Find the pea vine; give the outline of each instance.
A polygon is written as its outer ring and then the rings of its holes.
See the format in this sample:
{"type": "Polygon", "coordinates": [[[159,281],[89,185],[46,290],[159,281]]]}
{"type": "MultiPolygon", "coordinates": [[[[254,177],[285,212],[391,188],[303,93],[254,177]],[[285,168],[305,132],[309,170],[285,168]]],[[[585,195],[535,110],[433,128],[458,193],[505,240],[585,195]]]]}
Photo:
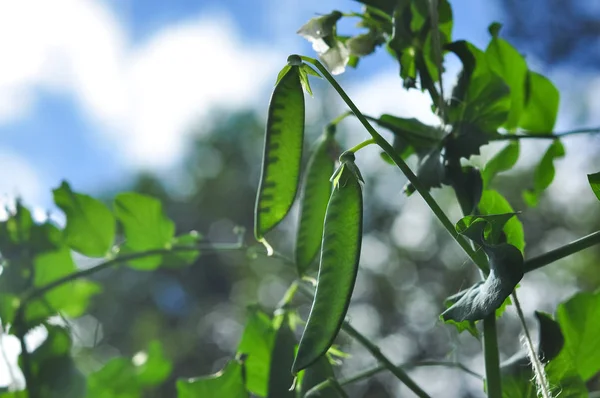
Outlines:
{"type": "MultiPolygon", "coordinates": [[[[589,397],[589,382],[600,373],[600,292],[580,292],[558,306],[554,315],[535,311],[540,341],[536,347],[516,292],[525,274],[600,243],[600,230],[536,257],[525,257],[525,237],[519,215],[501,193],[491,187],[495,176],[515,167],[523,138],[550,141],[536,168],[533,181],[521,197],[528,206],[535,207],[555,176],[554,160],[566,156],[562,140],[571,135],[597,133],[600,129],[586,129],[554,133],[560,93],[549,79],[529,69],[524,57],[502,37],[500,24],[490,24],[490,42],[485,50],[452,37],[452,10],[448,0],[362,0],[362,13],[336,11],[311,19],[297,32],[311,42],[320,60],[292,54],[278,76],[268,109],[261,177],[256,200],[254,238],[264,246],[247,244],[241,230],[237,244],[213,244],[196,232],[179,234],[156,198],[134,193],[121,193],[115,198],[112,209],[94,197],[73,191],[66,181],[53,191],[54,201],[67,217],[63,228],[51,220],[35,222],[29,210],[19,202],[0,226],[0,317],[3,334],[14,334],[21,345],[20,365],[27,389],[0,392],[0,397],[138,397],[167,380],[173,369],[159,341],[150,343],[143,362],[116,357],[91,374],[82,375],[71,355],[72,336],[67,318],[83,315],[91,298],[102,290],[89,276],[122,264],[141,271],[186,267],[203,255],[233,251],[263,258],[276,257],[297,275],[272,313],[252,307],[235,354],[218,374],[177,380],[177,397],[345,397],[347,386],[387,371],[420,398],[432,396],[409,375],[416,367],[435,366],[453,368],[477,379],[488,397],[589,397]],[[355,161],[364,150],[379,149],[383,161],[398,168],[407,179],[404,194],[418,194],[480,273],[482,280],[446,299],[440,319],[446,327],[469,333],[482,341],[485,367],[480,373],[458,362],[434,360],[399,364],[346,319],[359,269],[363,228],[364,190],[369,188],[355,161]],[[363,114],[333,77],[383,46],[398,63],[404,88],[428,92],[440,125],[427,125],[418,120],[386,114],[376,116],[363,114]],[[312,95],[310,80],[314,78],[324,78],[349,110],[327,124],[312,147],[304,170],[305,91],[312,95]],[[337,378],[334,366],[345,356],[335,344],[340,333],[359,343],[379,364],[347,378],[337,378]],[[525,351],[502,363],[498,351],[497,326],[506,310],[514,308],[521,323],[525,351]],[[300,202],[293,257],[281,254],[267,241],[290,212],[295,202],[300,202]],[[372,137],[344,151],[338,142],[338,126],[353,116],[372,137]],[[453,190],[464,217],[452,222],[429,192],[441,186],[453,190]],[[452,52],[463,65],[452,93],[443,93],[444,59],[452,52]],[[468,161],[491,141],[507,142],[480,170],[468,161]],[[337,23],[343,18],[356,18],[363,33],[350,37],[337,33],[337,23]],[[29,350],[25,336],[40,325],[48,331],[47,339],[35,350],[29,350]],[[78,270],[72,253],[96,260],[95,266],[78,270]],[[298,302],[313,302],[305,323],[297,312],[298,302]],[[419,160],[415,172],[406,162],[412,156],[419,160]],[[120,374],[125,382],[113,381],[120,374]]],[[[600,172],[588,175],[591,191],[600,201],[600,172]]]]}

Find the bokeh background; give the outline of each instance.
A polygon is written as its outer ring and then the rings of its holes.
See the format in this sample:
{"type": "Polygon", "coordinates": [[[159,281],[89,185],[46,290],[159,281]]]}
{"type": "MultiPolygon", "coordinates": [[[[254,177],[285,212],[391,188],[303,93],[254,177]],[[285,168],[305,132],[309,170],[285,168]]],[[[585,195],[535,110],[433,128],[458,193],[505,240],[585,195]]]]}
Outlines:
{"type": "MultiPolygon", "coordinates": [[[[6,0],[0,2],[0,203],[9,207],[19,195],[40,220],[48,214],[61,223],[61,215],[52,204],[50,191],[66,178],[78,192],[86,192],[110,201],[115,193],[129,189],[158,196],[180,232],[196,229],[214,243],[236,242],[235,226],[252,230],[254,201],[259,177],[266,108],[276,75],[290,53],[314,55],[310,45],[294,32],[315,14],[361,9],[355,1],[276,0],[170,0],[6,0]]],[[[216,372],[235,352],[249,304],[258,304],[268,310],[275,306],[294,277],[293,269],[277,260],[240,251],[202,257],[190,268],[146,273],[120,268],[96,274],[105,291],[94,299],[87,316],[69,321],[75,334],[74,354],[83,371],[93,371],[114,355],[131,356],[159,338],[175,365],[172,379],[153,397],[174,397],[173,379],[216,372]]],[[[480,343],[470,335],[460,334],[438,321],[445,297],[471,284],[478,276],[466,257],[441,228],[418,195],[403,197],[404,176],[382,161],[374,146],[359,153],[357,162],[365,177],[365,233],[360,271],[348,318],[398,363],[426,360],[457,360],[483,374],[480,343]]],[[[499,0],[486,2],[451,1],[454,12],[454,39],[466,39],[484,49],[489,39],[487,26],[495,20],[505,24],[501,33],[525,55],[531,68],[550,77],[562,93],[556,131],[600,124],[600,7],[596,1],[499,0]]],[[[517,169],[497,177],[494,184],[521,213],[527,239],[526,256],[539,254],[596,230],[600,225],[600,208],[587,184],[586,174],[600,170],[600,141],[598,137],[577,135],[564,140],[568,157],[557,162],[557,178],[535,210],[525,207],[520,194],[533,183],[533,169],[549,143],[534,139],[524,143],[517,169]]],[[[403,90],[394,60],[381,50],[338,78],[362,111],[376,115],[385,112],[435,123],[426,94],[403,90]]],[[[593,290],[600,286],[600,249],[592,248],[527,275],[518,291],[527,316],[537,309],[549,312],[578,289],[593,290]]],[[[410,372],[434,396],[482,397],[481,381],[453,369],[423,368],[410,372]]],[[[315,98],[307,98],[307,141],[316,139],[325,122],[346,109],[327,85],[314,81],[315,98]]],[[[391,397],[412,395],[385,373],[347,388],[351,397],[391,397]]],[[[500,320],[502,359],[520,350],[519,326],[512,308],[500,320]]],[[[353,355],[336,371],[346,377],[375,363],[361,348],[342,336],[342,348],[353,355]]],[[[6,358],[0,361],[0,386],[11,382],[7,366],[14,366],[19,350],[12,337],[1,336],[6,358]]],[[[278,251],[290,255],[296,210],[271,238],[278,251]]],[[[339,138],[346,148],[368,137],[356,121],[347,120],[340,125],[339,138]]],[[[454,221],[461,216],[450,190],[435,190],[434,194],[454,221]]],[[[460,67],[458,59],[447,58],[445,84],[451,86],[460,67]]],[[[491,144],[470,162],[480,166],[499,148],[491,144]]],[[[354,32],[353,21],[341,22],[339,32],[354,32]]],[[[33,346],[44,338],[41,330],[29,339],[33,346]]],[[[299,300],[301,314],[306,315],[309,303],[299,300]]],[[[249,233],[245,238],[248,245],[255,245],[249,233]]],[[[23,383],[17,370],[14,383],[23,383]]],[[[93,265],[82,259],[81,267],[93,265]]]]}

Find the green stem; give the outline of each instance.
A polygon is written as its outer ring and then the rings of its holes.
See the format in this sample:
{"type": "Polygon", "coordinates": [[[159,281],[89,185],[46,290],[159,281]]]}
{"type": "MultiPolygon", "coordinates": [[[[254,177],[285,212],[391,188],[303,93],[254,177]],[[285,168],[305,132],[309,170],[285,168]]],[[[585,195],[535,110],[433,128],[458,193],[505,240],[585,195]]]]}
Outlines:
{"type": "Polygon", "coordinates": [[[600,244],[600,231],[595,232],[568,244],[533,258],[526,260],[524,264],[525,272],[529,272],[537,269],[563,258],[583,250],[597,244],[600,244]]]}
{"type": "MultiPolygon", "coordinates": [[[[406,369],[410,369],[420,367],[440,366],[454,368],[458,369],[481,380],[483,379],[483,377],[460,363],[443,361],[425,361],[420,362],[397,365],[399,368],[406,369]]],[[[350,384],[367,379],[388,369],[383,365],[379,365],[366,370],[365,370],[347,378],[342,379],[337,382],[341,386],[350,384]]],[[[330,380],[326,380],[312,387],[306,394],[304,398],[308,398],[312,396],[318,396],[317,393],[331,386],[330,380]]]]}
{"type": "Polygon", "coordinates": [[[347,152],[350,152],[355,153],[361,149],[367,146],[375,143],[375,141],[372,137],[371,139],[366,140],[349,149],[347,152]]]}
{"type": "Polygon", "coordinates": [[[529,359],[531,361],[538,390],[538,395],[540,392],[543,398],[550,398],[549,386],[547,380],[543,365],[542,364],[535,351],[533,344],[525,319],[516,291],[512,292],[512,298],[521,324],[525,334],[525,341],[529,359]]]}
{"type": "Polygon", "coordinates": [[[347,117],[352,115],[354,114],[350,111],[346,111],[335,118],[328,123],[331,125],[336,125],[338,124],[347,117]]]}
{"type": "Polygon", "coordinates": [[[351,326],[348,322],[344,321],[342,328],[349,336],[353,338],[365,348],[380,362],[412,391],[420,398],[430,398],[430,396],[419,387],[408,375],[405,371],[395,365],[380,351],[379,347],[374,344],[367,338],[351,326]]]}
{"type": "Polygon", "coordinates": [[[489,140],[493,141],[511,140],[530,139],[555,139],[560,138],[571,135],[586,134],[596,134],[600,133],[600,126],[595,128],[588,128],[578,129],[560,133],[535,133],[531,132],[527,134],[499,134],[489,140]]]}
{"type": "Polygon", "coordinates": [[[103,270],[122,263],[157,255],[162,255],[177,252],[184,252],[195,251],[200,252],[208,250],[221,251],[234,250],[238,250],[242,247],[238,244],[214,244],[216,245],[196,246],[176,246],[169,248],[156,249],[122,255],[106,261],[96,266],[67,275],[48,284],[31,291],[23,297],[19,309],[23,308],[27,302],[48,292],[64,284],[96,273],[103,270]]]}
{"type": "Polygon", "coordinates": [[[332,378],[328,379],[329,383],[330,381],[330,386],[337,392],[340,397],[344,398],[348,398],[348,397],[347,393],[343,390],[342,386],[338,383],[336,379],[332,378]]]}
{"type": "Polygon", "coordinates": [[[496,325],[496,316],[495,311],[483,320],[483,339],[484,355],[486,379],[487,398],[502,398],[502,393],[500,367],[496,325]]]}
{"type": "Polygon", "coordinates": [[[373,138],[376,144],[380,146],[404,174],[419,193],[445,228],[478,267],[488,273],[488,265],[478,258],[465,239],[457,233],[453,224],[448,218],[431,195],[428,190],[424,188],[417,177],[389,143],[375,130],[333,77],[319,61],[302,55],[301,59],[314,65],[323,75],[337,92],[346,104],[373,138]]]}

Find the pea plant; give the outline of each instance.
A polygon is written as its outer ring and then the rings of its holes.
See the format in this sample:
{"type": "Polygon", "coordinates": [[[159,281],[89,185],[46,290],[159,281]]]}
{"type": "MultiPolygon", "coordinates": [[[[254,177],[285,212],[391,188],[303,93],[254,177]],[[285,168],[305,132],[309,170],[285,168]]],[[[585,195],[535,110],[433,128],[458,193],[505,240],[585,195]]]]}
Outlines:
{"type": "MultiPolygon", "coordinates": [[[[553,134],[560,94],[549,79],[529,69],[523,56],[500,35],[501,25],[490,24],[490,41],[485,51],[464,40],[452,41],[452,10],[447,0],[362,0],[362,13],[335,11],[312,19],[297,32],[312,43],[321,60],[292,54],[278,76],[268,109],[261,180],[256,200],[254,234],[258,245],[210,243],[195,231],[179,235],[157,199],[136,193],[117,194],[112,209],[93,197],[73,191],[66,181],[53,191],[55,204],[66,214],[64,227],[50,219],[38,222],[20,201],[0,224],[0,315],[2,336],[14,335],[22,348],[18,364],[25,380],[25,390],[12,386],[0,392],[0,397],[140,397],[170,378],[173,366],[158,340],[151,343],[142,356],[113,358],[96,370],[85,373],[78,368],[71,352],[73,336],[68,319],[84,315],[90,300],[102,287],[88,278],[93,274],[122,264],[141,271],[189,266],[202,255],[228,250],[249,251],[255,255],[274,256],[296,269],[298,275],[273,311],[251,307],[237,350],[219,373],[176,381],[177,397],[346,397],[346,386],[387,370],[418,397],[430,397],[426,387],[415,382],[407,370],[422,365],[445,366],[479,376],[459,362],[398,363],[345,319],[358,273],[363,231],[363,187],[368,188],[355,161],[364,147],[378,147],[383,161],[398,168],[408,180],[404,194],[419,194],[445,229],[479,271],[482,280],[446,299],[440,319],[449,326],[481,340],[485,366],[481,389],[489,397],[588,397],[592,379],[600,372],[600,292],[579,292],[558,306],[554,315],[536,311],[534,315],[539,324],[539,343],[535,346],[516,292],[524,275],[599,243],[600,230],[537,257],[524,258],[525,239],[522,224],[508,200],[490,185],[496,174],[512,169],[518,158],[521,139],[539,139],[550,143],[536,168],[531,188],[522,193],[524,202],[534,208],[555,176],[554,160],[565,155],[562,136],[590,130],[553,134]],[[427,91],[440,124],[431,126],[414,119],[385,114],[379,116],[365,115],[358,109],[334,77],[383,46],[399,64],[399,76],[407,90],[427,91]],[[311,94],[311,78],[324,78],[350,110],[328,123],[310,151],[306,168],[302,170],[305,121],[304,92],[311,94]],[[366,349],[379,364],[347,378],[337,378],[334,367],[345,355],[335,343],[340,331],[366,349]],[[496,329],[505,310],[515,310],[522,327],[524,352],[501,364],[496,329]],[[299,200],[299,212],[294,254],[290,258],[274,250],[267,240],[299,200]],[[336,139],[338,124],[349,117],[356,117],[372,138],[344,151],[336,139]],[[452,190],[465,217],[452,222],[429,192],[438,186],[452,190]],[[443,92],[444,58],[455,53],[463,67],[450,94],[443,92]],[[480,147],[496,140],[506,143],[480,170],[469,163],[469,158],[480,153],[480,147]],[[350,37],[337,33],[337,22],[343,18],[356,18],[363,33],[350,37]],[[47,338],[34,350],[29,348],[25,336],[40,325],[47,330],[47,338]],[[78,270],[72,254],[97,261],[95,266],[78,270]],[[313,301],[306,321],[297,312],[298,301],[313,301]],[[409,156],[419,159],[416,172],[406,164],[409,156]],[[374,126],[393,138],[390,142],[374,126]]],[[[600,201],[600,172],[588,175],[591,191],[600,201]]]]}

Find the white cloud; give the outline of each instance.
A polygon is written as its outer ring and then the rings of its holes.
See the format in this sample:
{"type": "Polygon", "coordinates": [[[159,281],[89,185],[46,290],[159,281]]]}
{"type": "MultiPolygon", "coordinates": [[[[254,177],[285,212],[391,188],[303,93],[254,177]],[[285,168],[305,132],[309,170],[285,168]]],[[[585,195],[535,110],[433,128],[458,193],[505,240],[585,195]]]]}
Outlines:
{"type": "Polygon", "coordinates": [[[27,116],[34,108],[36,96],[41,89],[51,93],[72,95],[109,144],[117,148],[125,161],[135,166],[164,166],[172,164],[180,154],[188,127],[202,118],[206,118],[213,107],[235,108],[253,105],[260,91],[273,81],[278,67],[285,62],[285,56],[278,56],[274,50],[244,44],[226,15],[205,15],[199,18],[170,26],[157,33],[139,48],[133,48],[114,14],[101,1],[91,0],[23,0],[18,2],[0,2],[0,124],[27,116]]]}
{"type": "Polygon", "coordinates": [[[0,150],[0,165],[2,165],[2,175],[0,179],[0,219],[4,211],[4,206],[11,206],[15,197],[21,197],[28,201],[38,202],[42,194],[42,182],[36,170],[31,166],[27,160],[12,152],[0,150]]]}

